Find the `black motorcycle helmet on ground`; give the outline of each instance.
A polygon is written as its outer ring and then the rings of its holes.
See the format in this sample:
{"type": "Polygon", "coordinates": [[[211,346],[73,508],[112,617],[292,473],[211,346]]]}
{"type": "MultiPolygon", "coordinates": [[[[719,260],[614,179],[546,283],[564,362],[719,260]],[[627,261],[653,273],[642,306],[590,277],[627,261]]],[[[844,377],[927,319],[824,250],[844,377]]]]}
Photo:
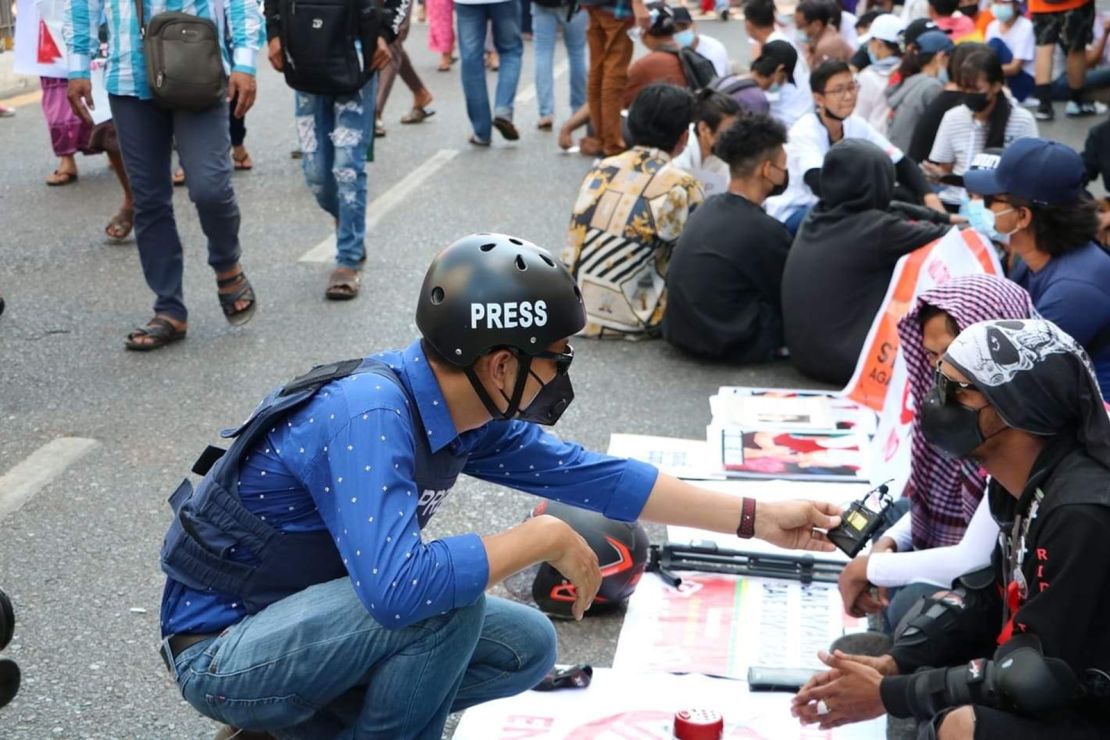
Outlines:
{"type": "Polygon", "coordinates": [[[463,370],[489,413],[496,419],[520,418],[553,425],[574,396],[567,371],[573,352],[553,353],[547,349],[552,343],[575,334],[585,325],[586,317],[579,288],[565,266],[545,250],[525,240],[501,234],[475,234],[456,241],[437,255],[427,272],[419,297],[416,320],[426,344],[445,362],[463,370]],[[474,372],[473,365],[482,356],[503,347],[513,352],[520,364],[515,386],[504,413],[497,408],[474,372]],[[546,384],[527,409],[520,409],[520,402],[534,358],[556,359],[558,376],[546,384]]]}
{"type": "MultiPolygon", "coordinates": [[[[644,528],[637,522],[630,523],[611,520],[598,513],[551,501],[543,501],[535,507],[531,516],[551,515],[563,520],[585,539],[598,557],[603,579],[598,593],[588,613],[594,614],[619,607],[632,595],[647,565],[649,538],[644,528]]],[[[538,566],[531,588],[532,598],[543,612],[553,617],[572,618],[571,609],[577,596],[575,587],[550,564],[544,563],[538,566]]]]}

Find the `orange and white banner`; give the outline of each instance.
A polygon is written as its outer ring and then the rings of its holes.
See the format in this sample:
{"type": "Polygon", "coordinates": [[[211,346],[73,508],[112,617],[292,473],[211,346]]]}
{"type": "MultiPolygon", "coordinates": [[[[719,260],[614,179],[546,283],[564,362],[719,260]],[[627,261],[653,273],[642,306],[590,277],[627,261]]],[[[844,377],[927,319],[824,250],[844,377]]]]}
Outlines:
{"type": "Polygon", "coordinates": [[[883,410],[891,383],[895,360],[899,347],[897,324],[911,309],[920,294],[957,276],[983,273],[1001,275],[1002,269],[991,244],[972,229],[961,231],[954,226],[945,236],[902,257],[896,265],[889,288],[866,340],[854,374],[842,393],[846,397],[877,412],[883,410]]]}

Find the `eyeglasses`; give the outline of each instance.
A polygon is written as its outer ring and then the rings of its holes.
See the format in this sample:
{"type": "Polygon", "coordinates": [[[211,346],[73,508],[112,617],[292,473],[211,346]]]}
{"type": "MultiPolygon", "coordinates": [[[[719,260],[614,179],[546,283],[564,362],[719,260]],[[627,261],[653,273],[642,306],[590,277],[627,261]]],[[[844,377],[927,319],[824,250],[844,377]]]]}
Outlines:
{"type": "Polygon", "coordinates": [[[956,394],[962,391],[976,390],[975,386],[971,383],[958,381],[944,374],[941,370],[941,362],[938,361],[935,368],[935,385],[945,402],[955,399],[956,394]]]}
{"type": "Polygon", "coordinates": [[[543,351],[531,355],[536,358],[552,360],[555,362],[557,375],[565,375],[569,370],[569,368],[574,358],[574,351],[571,345],[567,344],[564,352],[559,352],[543,351]]]}
{"type": "Polygon", "coordinates": [[[854,82],[848,85],[831,89],[826,89],[823,94],[828,97],[848,97],[857,93],[860,89],[858,83],[854,82]]]}

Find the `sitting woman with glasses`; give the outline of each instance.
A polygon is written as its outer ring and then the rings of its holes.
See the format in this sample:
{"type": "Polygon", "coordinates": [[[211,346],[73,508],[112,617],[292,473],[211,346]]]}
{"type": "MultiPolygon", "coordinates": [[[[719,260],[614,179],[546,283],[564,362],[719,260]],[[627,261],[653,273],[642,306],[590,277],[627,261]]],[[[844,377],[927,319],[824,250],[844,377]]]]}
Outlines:
{"type": "Polygon", "coordinates": [[[1084,191],[1085,173],[1081,155],[1061,143],[1028,137],[1015,143],[1003,153],[996,169],[972,170],[965,175],[966,190],[985,199],[971,201],[968,215],[974,227],[1005,247],[1011,263],[1010,278],[1029,292],[1038,311],[1070,334],[1088,352],[1104,395],[1110,392],[1110,256],[1095,240],[1098,229],[1097,205],[1084,191]]]}
{"type": "Polygon", "coordinates": [[[826,61],[814,70],[809,79],[816,110],[799,118],[790,129],[787,147],[790,185],[784,194],[766,201],[766,210],[771,216],[784,223],[791,234],[796,234],[804,217],[823,195],[821,191],[821,169],[826,154],[834,144],[846,139],[864,139],[878,146],[894,164],[898,190],[894,193],[897,199],[927,206],[943,212],[943,206],[932,191],[919,167],[866,121],[854,113],[860,89],[850,68],[845,62],[826,61]]]}

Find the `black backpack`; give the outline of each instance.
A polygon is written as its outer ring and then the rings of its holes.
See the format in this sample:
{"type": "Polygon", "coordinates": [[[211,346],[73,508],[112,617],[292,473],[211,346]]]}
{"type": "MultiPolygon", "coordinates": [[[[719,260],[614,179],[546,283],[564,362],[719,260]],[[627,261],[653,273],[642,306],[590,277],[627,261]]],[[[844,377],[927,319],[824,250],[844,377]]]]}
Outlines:
{"type": "Polygon", "coordinates": [[[683,46],[677,53],[686,78],[688,87],[694,92],[710,86],[717,77],[716,69],[711,61],[694,50],[683,46]]]}
{"type": "Polygon", "coordinates": [[[341,95],[354,93],[363,87],[372,74],[371,63],[377,44],[381,19],[380,10],[367,0],[278,0],[280,11],[280,34],[284,57],[284,75],[288,85],[297,91],[322,95],[341,95]],[[355,43],[361,41],[361,54],[355,43]]]}

